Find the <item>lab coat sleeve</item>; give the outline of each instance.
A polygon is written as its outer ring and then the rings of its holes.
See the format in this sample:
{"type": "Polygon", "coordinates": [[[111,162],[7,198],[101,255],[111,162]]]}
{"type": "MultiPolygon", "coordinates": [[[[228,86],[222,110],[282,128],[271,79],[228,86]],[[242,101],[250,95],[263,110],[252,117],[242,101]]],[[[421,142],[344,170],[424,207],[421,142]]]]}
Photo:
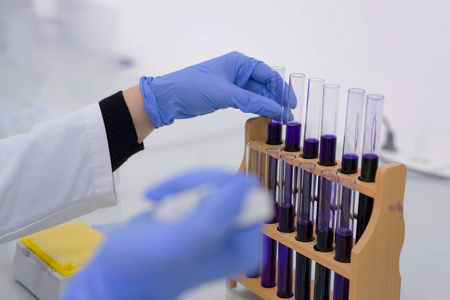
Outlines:
{"type": "Polygon", "coordinates": [[[29,133],[0,140],[0,244],[53,226],[90,212],[102,207],[112,206],[117,204],[105,127],[99,105],[96,103],[61,118],[36,125],[29,133]]]}

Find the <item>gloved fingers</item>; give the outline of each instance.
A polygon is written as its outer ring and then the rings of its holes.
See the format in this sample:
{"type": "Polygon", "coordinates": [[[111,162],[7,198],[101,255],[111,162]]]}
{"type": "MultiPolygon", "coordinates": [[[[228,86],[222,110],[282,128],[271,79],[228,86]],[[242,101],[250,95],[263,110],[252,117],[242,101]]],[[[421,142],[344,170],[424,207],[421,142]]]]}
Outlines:
{"type": "MultiPolygon", "coordinates": [[[[296,108],[297,106],[297,95],[296,95],[294,90],[291,86],[287,85],[286,84],[285,88],[287,95],[287,100],[285,100],[289,103],[289,107],[292,109],[296,108]]],[[[304,95],[299,95],[299,97],[302,97],[304,95]]]]}
{"type": "Polygon", "coordinates": [[[259,61],[254,68],[252,73],[251,76],[252,79],[264,85],[268,85],[270,81],[271,75],[271,70],[269,66],[263,62],[259,61]]]}
{"type": "MultiPolygon", "coordinates": [[[[295,120],[293,115],[292,110],[285,108],[283,110],[283,121],[282,119],[283,124],[287,124],[287,122],[295,120]]],[[[273,118],[276,122],[277,121],[281,122],[280,118],[280,114],[273,118]]]]}
{"type": "Polygon", "coordinates": [[[268,86],[260,83],[250,78],[244,87],[245,91],[246,90],[265,97],[269,98],[269,93],[268,86]]]}
{"type": "MultiPolygon", "coordinates": [[[[234,230],[234,222],[243,211],[244,201],[248,201],[247,197],[252,190],[260,188],[258,182],[254,178],[246,176],[242,174],[237,174],[232,180],[223,183],[223,186],[217,189],[200,203],[196,209],[184,222],[184,227],[187,233],[193,240],[191,244],[194,250],[207,245],[212,245],[222,240],[230,230],[234,230]]],[[[186,247],[184,251],[189,251],[186,247]]]]}
{"type": "Polygon", "coordinates": [[[229,104],[232,107],[237,108],[246,113],[252,113],[264,116],[270,117],[274,117],[281,114],[281,106],[271,99],[234,86],[230,89],[230,93],[227,95],[229,104]]]}
{"type": "Polygon", "coordinates": [[[162,182],[147,189],[145,195],[147,198],[155,201],[159,201],[165,197],[174,194],[190,189],[194,188],[200,185],[208,185],[217,186],[232,179],[234,177],[234,173],[220,169],[200,169],[196,170],[190,170],[165,180],[162,182]]]}
{"type": "Polygon", "coordinates": [[[260,225],[254,225],[239,230],[231,231],[228,239],[219,247],[215,248],[213,252],[203,253],[201,259],[202,263],[197,265],[198,269],[196,271],[204,278],[210,278],[211,280],[235,275],[256,269],[260,263],[261,251],[261,242],[262,236],[260,230],[260,225]]]}

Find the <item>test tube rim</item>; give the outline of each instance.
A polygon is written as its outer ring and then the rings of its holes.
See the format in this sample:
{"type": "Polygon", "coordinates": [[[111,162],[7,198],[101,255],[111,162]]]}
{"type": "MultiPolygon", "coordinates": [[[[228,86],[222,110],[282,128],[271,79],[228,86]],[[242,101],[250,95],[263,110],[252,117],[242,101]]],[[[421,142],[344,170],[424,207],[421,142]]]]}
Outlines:
{"type": "Polygon", "coordinates": [[[309,162],[302,162],[304,163],[300,163],[299,166],[301,170],[305,170],[312,173],[315,168],[316,168],[316,164],[309,162]],[[305,166],[307,165],[312,165],[309,167],[305,166]]]}
{"type": "Polygon", "coordinates": [[[290,162],[295,160],[296,158],[296,156],[292,154],[282,154],[281,157],[280,157],[283,162],[290,162]]]}
{"type": "Polygon", "coordinates": [[[361,93],[365,94],[366,90],[361,88],[349,88],[348,91],[350,93],[361,93]]]}
{"type": "Polygon", "coordinates": [[[325,82],[325,79],[318,77],[312,77],[308,79],[308,81],[315,82],[325,82]]]}
{"type": "Polygon", "coordinates": [[[277,159],[281,159],[280,158],[282,151],[282,149],[273,147],[270,147],[266,149],[266,155],[268,155],[277,159]]]}
{"type": "Polygon", "coordinates": [[[327,170],[322,170],[320,174],[321,177],[335,183],[337,183],[338,179],[338,172],[336,170],[330,169],[325,169],[327,170]]]}
{"type": "Polygon", "coordinates": [[[251,141],[247,142],[247,147],[252,149],[255,150],[259,150],[262,146],[262,144],[260,142],[256,141],[251,141]]]}
{"type": "Polygon", "coordinates": [[[335,83],[326,83],[328,84],[324,84],[324,89],[328,88],[329,89],[339,89],[340,87],[340,85],[335,83]]]}
{"type": "Polygon", "coordinates": [[[299,78],[305,78],[306,76],[305,74],[301,73],[290,73],[289,75],[290,77],[299,78]]]}
{"type": "Polygon", "coordinates": [[[271,66],[270,69],[275,71],[276,70],[286,70],[286,68],[282,66],[271,66]]]}
{"type": "Polygon", "coordinates": [[[338,184],[339,184],[346,187],[354,187],[352,186],[356,185],[356,180],[352,178],[338,178],[338,184]]]}
{"type": "Polygon", "coordinates": [[[367,100],[376,101],[380,101],[384,100],[385,96],[380,94],[368,94],[367,96],[367,100]]]}

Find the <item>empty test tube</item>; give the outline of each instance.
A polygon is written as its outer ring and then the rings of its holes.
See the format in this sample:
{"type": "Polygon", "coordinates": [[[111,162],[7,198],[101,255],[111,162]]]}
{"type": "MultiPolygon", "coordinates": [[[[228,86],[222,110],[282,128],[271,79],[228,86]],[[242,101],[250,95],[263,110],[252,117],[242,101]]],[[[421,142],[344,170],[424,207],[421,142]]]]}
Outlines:
{"type": "MultiPolygon", "coordinates": [[[[315,187],[315,180],[316,176],[313,173],[316,164],[310,163],[303,163],[299,165],[300,175],[300,188],[297,215],[298,220],[297,223],[297,240],[301,242],[308,242],[313,240],[313,218],[315,187]]],[[[296,265],[295,288],[295,300],[310,300],[311,270],[311,260],[298,252],[296,254],[296,265]]]]}
{"type": "MultiPolygon", "coordinates": [[[[384,100],[384,96],[376,94],[367,94],[365,117],[363,143],[363,150],[360,180],[366,182],[374,182],[376,173],[378,166],[378,161],[380,150],[381,132],[384,100]]],[[[373,198],[372,198],[360,193],[358,204],[358,212],[356,236],[356,242],[358,242],[369,222],[373,207],[373,198]]]]}
{"type": "MultiPolygon", "coordinates": [[[[320,197],[318,207],[318,223],[316,250],[322,252],[329,252],[333,250],[333,239],[334,217],[334,209],[336,194],[337,172],[333,170],[323,170],[321,173],[321,178],[320,197]]],[[[315,300],[327,300],[329,299],[331,272],[332,271],[316,262],[315,274],[314,297],[315,300]]]]}
{"type": "MultiPolygon", "coordinates": [[[[266,185],[273,202],[274,212],[275,212],[274,217],[268,224],[278,223],[279,208],[278,201],[280,197],[281,190],[279,186],[278,175],[278,166],[281,153],[281,149],[277,148],[268,148],[266,151],[266,185]]],[[[270,288],[276,286],[276,273],[277,251],[277,241],[263,234],[262,258],[261,271],[261,284],[263,287],[270,288]]]]}
{"type": "Polygon", "coordinates": [[[332,166],[336,164],[336,148],[337,138],[336,134],[337,128],[337,114],[338,110],[339,96],[340,86],[337,84],[325,84],[323,87],[323,104],[322,109],[320,149],[319,158],[319,164],[326,166],[332,166]]]}
{"type": "MultiPolygon", "coordinates": [[[[246,172],[247,176],[255,176],[261,184],[261,143],[254,141],[249,141],[246,145],[246,172]]],[[[255,278],[259,277],[260,273],[260,268],[256,269],[246,273],[246,276],[250,278],[255,278]]]]}
{"type": "Polygon", "coordinates": [[[290,152],[300,151],[300,145],[301,131],[303,115],[303,104],[305,81],[305,75],[300,73],[291,73],[289,79],[289,87],[287,99],[288,99],[287,112],[284,114],[286,119],[286,137],[285,146],[284,150],[290,152]]]}
{"type": "MultiPolygon", "coordinates": [[[[272,67],[270,71],[269,96],[272,99],[277,103],[283,108],[284,91],[285,83],[285,67],[272,67]]],[[[277,145],[282,144],[282,133],[283,109],[281,109],[281,113],[278,117],[274,118],[269,118],[267,137],[266,143],[272,145],[277,145]]]]}
{"type": "Polygon", "coordinates": [[[308,81],[308,90],[306,111],[305,124],[305,129],[303,149],[303,157],[309,159],[318,158],[319,142],[319,132],[321,112],[322,107],[323,91],[324,79],[320,78],[310,78],[308,81]]]}
{"type": "Polygon", "coordinates": [[[353,174],[358,172],[358,162],[359,158],[358,154],[358,144],[361,131],[361,126],[363,117],[363,113],[365,93],[365,89],[354,88],[348,89],[348,94],[346,118],[344,138],[341,168],[341,172],[345,174],[353,174]]]}
{"type": "MultiPolygon", "coordinates": [[[[282,182],[282,197],[280,205],[279,226],[278,230],[282,232],[294,232],[294,207],[293,205],[295,194],[293,187],[295,186],[294,179],[295,178],[294,173],[296,169],[293,165],[295,160],[295,155],[285,154],[281,156],[280,175],[280,182],[282,182]]],[[[288,298],[292,296],[292,291],[293,253],[292,249],[280,243],[279,242],[278,253],[278,272],[277,295],[281,298],[288,298]]]]}

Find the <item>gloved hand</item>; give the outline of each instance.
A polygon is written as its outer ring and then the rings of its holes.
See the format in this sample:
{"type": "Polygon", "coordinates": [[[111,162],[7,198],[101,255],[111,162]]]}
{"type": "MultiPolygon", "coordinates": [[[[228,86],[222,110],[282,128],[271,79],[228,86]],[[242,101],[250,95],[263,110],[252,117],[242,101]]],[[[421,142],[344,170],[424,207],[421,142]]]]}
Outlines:
{"type": "Polygon", "coordinates": [[[200,203],[196,209],[179,221],[167,223],[160,223],[153,221],[147,221],[128,224],[109,236],[90,264],[71,281],[63,299],[94,299],[98,300],[131,299],[173,299],[184,291],[201,283],[253,269],[258,265],[260,258],[260,224],[255,224],[240,228],[233,225],[241,209],[246,194],[259,187],[255,179],[222,171],[210,170],[183,174],[148,191],[147,195],[153,199],[159,200],[171,194],[180,192],[206,183],[216,187],[213,192],[200,203]]]}
{"type": "Polygon", "coordinates": [[[144,98],[144,106],[152,121],[155,128],[172,124],[175,119],[189,118],[210,113],[216,110],[230,107],[237,108],[244,112],[248,112],[270,117],[275,117],[281,115],[281,106],[269,98],[269,86],[271,79],[270,67],[262,62],[244,55],[238,52],[232,52],[227,54],[161,77],[142,77],[139,84],[141,92],[144,98]]]}

